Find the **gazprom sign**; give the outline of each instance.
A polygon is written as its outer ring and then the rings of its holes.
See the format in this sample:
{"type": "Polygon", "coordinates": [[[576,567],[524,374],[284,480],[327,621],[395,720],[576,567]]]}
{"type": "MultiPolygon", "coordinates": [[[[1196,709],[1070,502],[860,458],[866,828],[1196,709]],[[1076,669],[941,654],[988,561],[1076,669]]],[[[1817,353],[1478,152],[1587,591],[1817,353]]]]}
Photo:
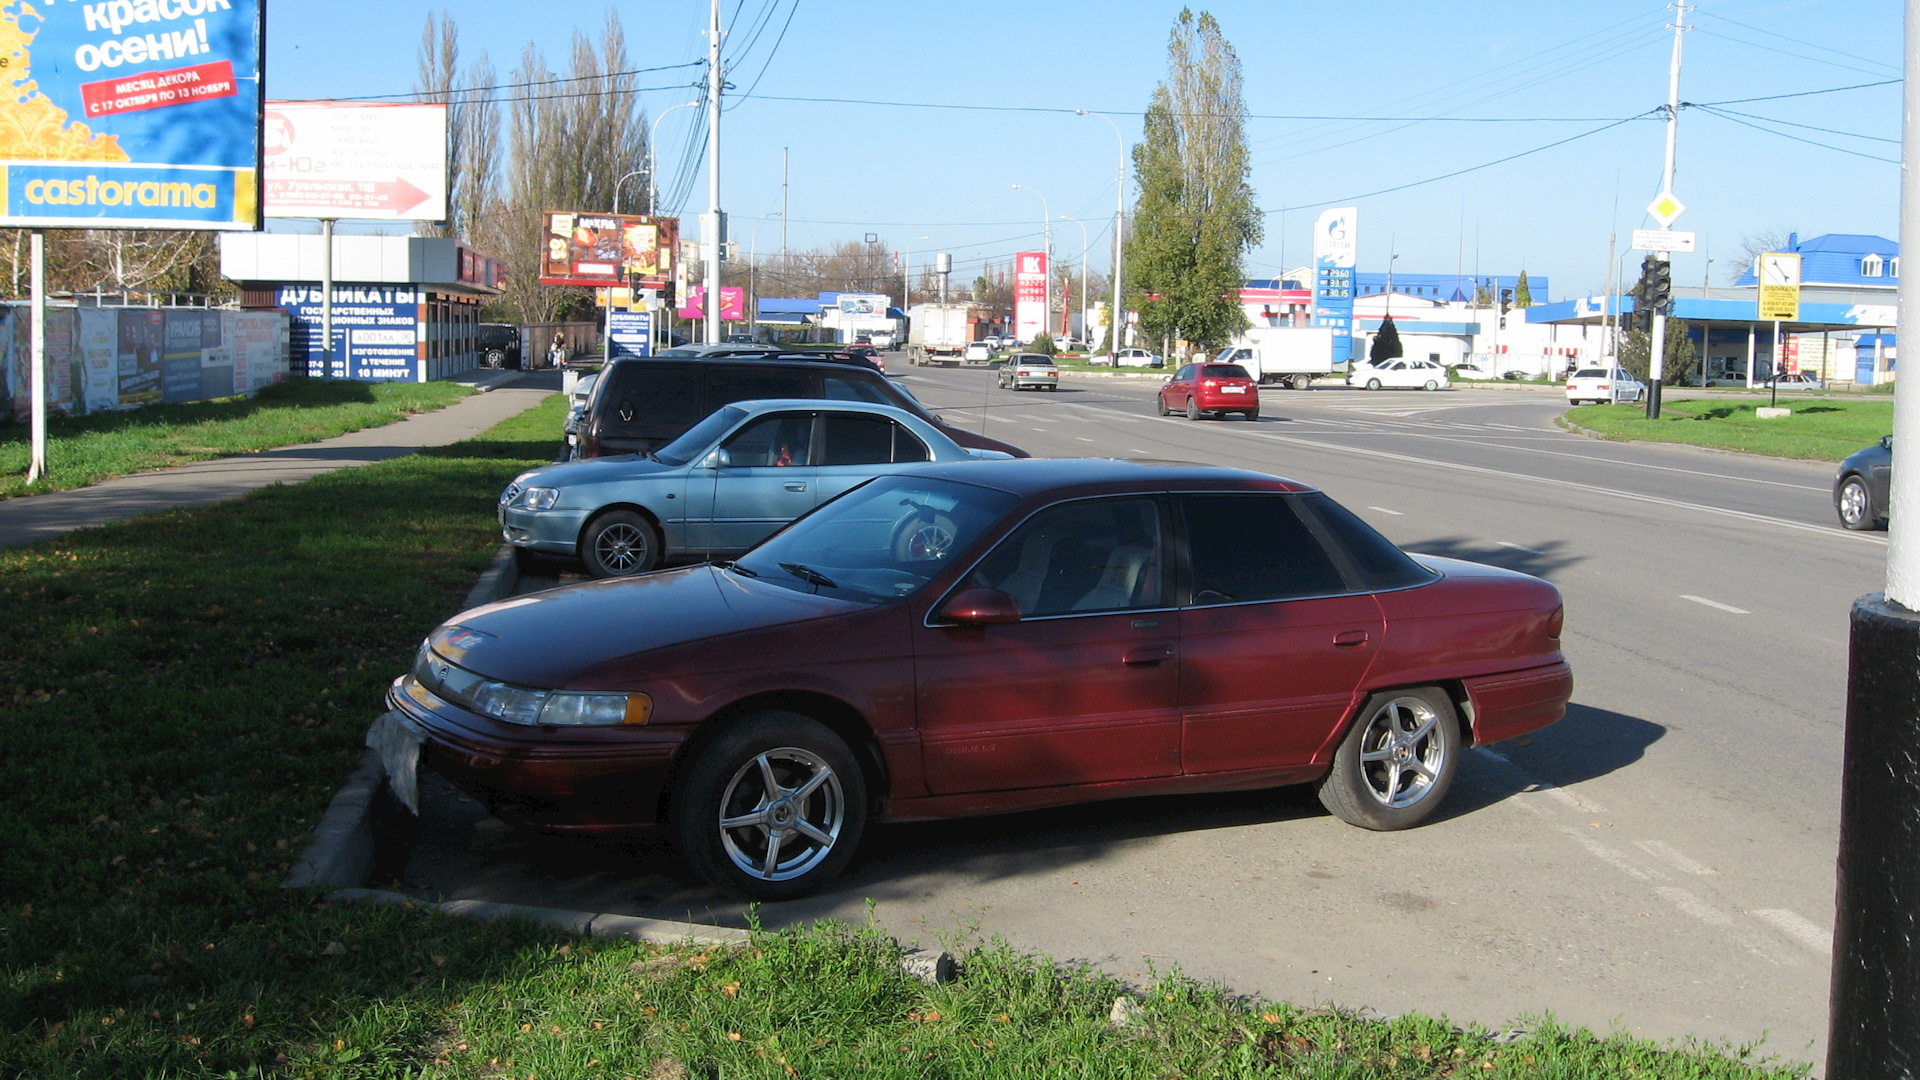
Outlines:
{"type": "Polygon", "coordinates": [[[1350,362],[1353,349],[1354,272],[1357,249],[1357,207],[1346,207],[1324,210],[1316,222],[1314,230],[1314,275],[1310,325],[1333,329],[1333,364],[1337,368],[1350,362]]]}

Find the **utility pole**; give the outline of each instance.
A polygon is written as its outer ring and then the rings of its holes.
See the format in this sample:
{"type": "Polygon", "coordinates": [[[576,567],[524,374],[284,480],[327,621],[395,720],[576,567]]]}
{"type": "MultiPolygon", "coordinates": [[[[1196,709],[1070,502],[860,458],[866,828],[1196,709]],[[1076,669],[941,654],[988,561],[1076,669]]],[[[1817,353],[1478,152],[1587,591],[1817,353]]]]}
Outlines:
{"type": "MultiPolygon", "coordinates": [[[[1885,592],[1859,597],[1851,611],[1850,655],[1841,794],[1827,1076],[1836,1078],[1913,1076],[1920,1049],[1920,940],[1913,932],[1913,912],[1920,907],[1920,874],[1915,873],[1915,822],[1920,820],[1920,774],[1905,766],[1920,731],[1920,549],[1920,469],[1894,470],[1889,501],[1889,541],[1885,592]]],[[[1905,73],[1900,218],[1902,237],[1920,236],[1920,0],[1905,0],[1905,73]]],[[[1896,382],[1892,431],[1896,443],[1911,448],[1920,438],[1920,381],[1896,382]]],[[[1898,295],[1899,331],[1916,340],[1915,316],[1920,314],[1920,274],[1901,278],[1898,295]]]]}
{"type": "MultiPolygon", "coordinates": [[[[1667,228],[1682,209],[1672,195],[1675,170],[1679,89],[1685,16],[1692,9],[1682,0],[1676,0],[1671,6],[1677,11],[1673,24],[1674,39],[1671,59],[1665,140],[1662,193],[1656,200],[1656,206],[1669,202],[1674,209],[1661,223],[1667,228]]],[[[1649,385],[1647,397],[1646,414],[1650,420],[1660,417],[1666,338],[1666,304],[1652,312],[1649,385]]],[[[1652,256],[1662,263],[1670,261],[1670,253],[1656,251],[1652,256]]]]}
{"type": "Polygon", "coordinates": [[[783,273],[787,270],[786,262],[788,255],[787,228],[788,214],[788,163],[789,153],[788,148],[783,147],[782,166],[781,241],[781,253],[783,273]]]}
{"type": "Polygon", "coordinates": [[[26,483],[31,484],[45,477],[47,471],[48,387],[45,351],[46,336],[45,239],[43,230],[35,229],[30,232],[30,290],[31,296],[30,387],[31,399],[30,440],[30,457],[26,483]]]}
{"type": "Polygon", "coordinates": [[[1610,232],[1605,306],[1602,313],[1603,338],[1602,357],[1611,356],[1610,368],[1618,366],[1618,350],[1617,346],[1618,326],[1617,310],[1618,302],[1615,292],[1617,229],[1610,232]]]}
{"type": "Polygon", "coordinates": [[[705,252],[705,339],[709,344],[720,341],[721,281],[721,260],[725,245],[725,219],[720,204],[720,136],[724,75],[721,64],[722,27],[720,0],[712,0],[709,35],[708,107],[709,117],[709,210],[702,223],[705,252]]]}

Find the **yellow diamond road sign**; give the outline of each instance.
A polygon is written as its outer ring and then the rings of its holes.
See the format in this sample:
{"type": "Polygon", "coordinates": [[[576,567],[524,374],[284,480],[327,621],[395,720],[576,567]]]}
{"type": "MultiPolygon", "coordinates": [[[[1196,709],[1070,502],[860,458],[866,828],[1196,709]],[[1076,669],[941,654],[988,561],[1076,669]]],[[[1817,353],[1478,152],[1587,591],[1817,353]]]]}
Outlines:
{"type": "Polygon", "coordinates": [[[1676,198],[1670,190],[1665,190],[1647,207],[1647,211],[1665,228],[1670,227],[1674,220],[1685,210],[1685,206],[1676,198]]]}

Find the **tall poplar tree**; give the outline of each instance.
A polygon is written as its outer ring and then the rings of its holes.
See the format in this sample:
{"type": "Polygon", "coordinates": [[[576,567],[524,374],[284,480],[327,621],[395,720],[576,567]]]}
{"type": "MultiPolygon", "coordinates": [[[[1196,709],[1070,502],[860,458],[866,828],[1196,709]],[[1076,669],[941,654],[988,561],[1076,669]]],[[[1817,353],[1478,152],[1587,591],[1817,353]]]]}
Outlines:
{"type": "Polygon", "coordinates": [[[1261,240],[1264,226],[1248,179],[1250,167],[1240,61],[1212,14],[1183,8],[1169,37],[1169,76],[1154,90],[1145,117],[1143,141],[1134,147],[1133,157],[1139,193],[1125,259],[1133,294],[1128,305],[1139,311],[1142,330],[1151,338],[1177,338],[1209,348],[1222,346],[1247,325],[1239,300],[1242,255],[1261,240]]]}

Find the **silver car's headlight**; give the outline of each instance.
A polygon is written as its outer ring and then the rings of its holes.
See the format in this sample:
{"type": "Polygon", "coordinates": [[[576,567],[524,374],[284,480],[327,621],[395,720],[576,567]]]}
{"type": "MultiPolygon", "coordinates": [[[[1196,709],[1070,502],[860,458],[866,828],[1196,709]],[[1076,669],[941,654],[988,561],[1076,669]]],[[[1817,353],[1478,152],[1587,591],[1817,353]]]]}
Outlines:
{"type": "Polygon", "coordinates": [[[541,487],[529,487],[522,492],[519,499],[519,504],[526,509],[536,511],[551,509],[557,502],[559,492],[557,488],[541,487]]]}

